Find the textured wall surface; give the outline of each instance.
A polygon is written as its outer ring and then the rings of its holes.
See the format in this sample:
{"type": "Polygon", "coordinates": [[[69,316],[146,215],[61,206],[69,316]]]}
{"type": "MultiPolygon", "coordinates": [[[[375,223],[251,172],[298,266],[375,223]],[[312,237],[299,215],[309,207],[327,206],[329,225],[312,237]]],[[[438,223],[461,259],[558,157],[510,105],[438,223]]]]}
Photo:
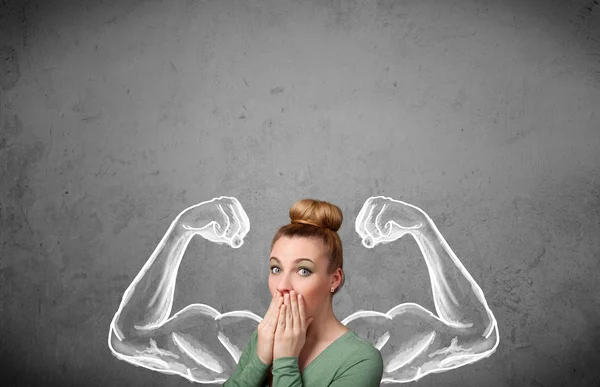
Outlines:
{"type": "Polygon", "coordinates": [[[222,311],[249,309],[262,316],[271,298],[267,286],[269,245],[276,228],[290,221],[286,213],[293,202],[306,196],[330,201],[342,207],[345,217],[340,233],[345,245],[346,285],[334,299],[334,310],[340,320],[359,309],[386,311],[401,302],[416,302],[433,309],[428,271],[413,240],[405,239],[371,250],[363,248],[353,222],[365,199],[373,195],[391,196],[424,208],[479,285],[498,321],[501,340],[496,353],[478,363],[420,379],[419,386],[597,386],[600,382],[600,42],[600,7],[596,1],[203,1],[4,1],[0,20],[0,379],[21,385],[158,386],[189,385],[185,379],[153,372],[115,359],[107,346],[108,327],[125,290],[143,265],[178,212],[188,206],[223,194],[239,198],[253,225],[243,247],[236,250],[197,238],[191,243],[181,266],[173,311],[193,302],[207,303],[222,311]]]}

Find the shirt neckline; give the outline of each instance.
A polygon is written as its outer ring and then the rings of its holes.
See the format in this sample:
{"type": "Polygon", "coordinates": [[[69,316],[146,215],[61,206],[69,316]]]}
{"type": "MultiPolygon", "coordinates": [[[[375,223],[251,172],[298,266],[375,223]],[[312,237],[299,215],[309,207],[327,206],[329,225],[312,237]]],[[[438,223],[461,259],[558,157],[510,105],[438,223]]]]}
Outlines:
{"type": "Polygon", "coordinates": [[[313,364],[318,362],[322,356],[326,352],[331,348],[337,343],[338,343],[344,338],[351,334],[352,332],[349,328],[348,331],[343,334],[331,343],[313,359],[302,371],[302,373],[303,373],[313,365],[313,364]]]}

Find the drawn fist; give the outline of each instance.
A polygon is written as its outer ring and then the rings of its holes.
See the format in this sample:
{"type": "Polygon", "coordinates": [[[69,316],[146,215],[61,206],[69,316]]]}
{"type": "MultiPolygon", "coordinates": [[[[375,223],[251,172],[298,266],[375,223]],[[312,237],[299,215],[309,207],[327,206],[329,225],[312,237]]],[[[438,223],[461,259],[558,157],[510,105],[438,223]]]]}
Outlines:
{"type": "Polygon", "coordinates": [[[379,244],[386,244],[396,240],[405,235],[421,228],[426,219],[424,212],[420,209],[407,203],[382,196],[375,196],[366,200],[356,219],[355,225],[355,229],[362,239],[362,243],[365,247],[372,248],[379,244]]]}
{"type": "Polygon", "coordinates": [[[178,220],[179,225],[186,231],[190,231],[200,235],[210,241],[219,244],[227,244],[234,248],[238,248],[242,246],[244,238],[250,230],[250,222],[248,217],[238,200],[234,197],[221,196],[208,201],[197,204],[186,209],[179,215],[178,220]]]}

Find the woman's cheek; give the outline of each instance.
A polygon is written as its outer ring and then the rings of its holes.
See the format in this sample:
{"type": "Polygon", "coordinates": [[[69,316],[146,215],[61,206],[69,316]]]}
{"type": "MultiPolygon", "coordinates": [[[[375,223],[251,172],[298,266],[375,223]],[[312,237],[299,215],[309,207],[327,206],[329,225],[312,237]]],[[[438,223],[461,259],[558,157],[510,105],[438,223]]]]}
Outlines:
{"type": "MultiPolygon", "coordinates": [[[[304,305],[305,313],[306,317],[310,317],[314,315],[313,314],[314,309],[313,300],[309,299],[307,300],[305,300],[304,305]]],[[[304,295],[303,296],[304,298],[304,295]]]]}

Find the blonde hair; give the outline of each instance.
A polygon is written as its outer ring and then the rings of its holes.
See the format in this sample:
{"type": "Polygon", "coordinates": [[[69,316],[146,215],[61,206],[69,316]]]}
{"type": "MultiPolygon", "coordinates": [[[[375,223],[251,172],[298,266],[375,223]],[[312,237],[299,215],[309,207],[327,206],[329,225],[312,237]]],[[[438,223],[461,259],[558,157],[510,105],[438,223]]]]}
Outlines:
{"type": "MultiPolygon", "coordinates": [[[[291,223],[279,228],[272,241],[271,246],[271,250],[278,239],[284,236],[289,237],[302,237],[313,238],[322,241],[328,252],[329,265],[328,266],[328,274],[332,274],[340,267],[343,273],[343,249],[341,240],[337,232],[341,226],[343,219],[342,211],[335,205],[325,201],[310,199],[303,199],[294,203],[289,211],[291,223]]],[[[343,285],[345,281],[345,274],[343,274],[341,284],[335,290],[333,294],[334,296],[343,285]]]]}

